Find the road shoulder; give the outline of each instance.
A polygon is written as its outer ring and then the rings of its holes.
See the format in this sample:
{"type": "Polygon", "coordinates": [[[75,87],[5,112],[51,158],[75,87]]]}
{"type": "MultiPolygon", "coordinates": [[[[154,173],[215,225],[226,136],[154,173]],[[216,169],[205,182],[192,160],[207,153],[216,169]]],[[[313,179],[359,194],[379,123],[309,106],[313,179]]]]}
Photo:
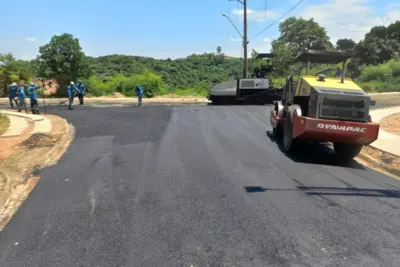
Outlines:
{"type": "Polygon", "coordinates": [[[400,127],[400,120],[388,120],[393,116],[397,116],[400,112],[400,106],[395,107],[374,110],[370,112],[373,122],[381,124],[378,140],[369,145],[364,147],[358,158],[365,164],[373,168],[391,176],[397,179],[400,179],[400,135],[390,133],[386,130],[389,126],[393,127],[400,127]],[[399,125],[393,125],[394,122],[399,123],[399,125]],[[388,122],[392,122],[392,124],[388,125],[388,122]]]}
{"type": "Polygon", "coordinates": [[[36,115],[30,118],[25,116],[25,114],[15,114],[8,117],[15,120],[25,117],[27,125],[24,129],[16,131],[9,129],[12,134],[7,136],[0,136],[0,223],[0,232],[10,220],[13,215],[27,198],[39,180],[40,178],[40,170],[46,167],[56,164],[57,162],[65,152],[73,139],[75,131],[72,125],[62,118],[52,115],[40,116],[36,115]]]}

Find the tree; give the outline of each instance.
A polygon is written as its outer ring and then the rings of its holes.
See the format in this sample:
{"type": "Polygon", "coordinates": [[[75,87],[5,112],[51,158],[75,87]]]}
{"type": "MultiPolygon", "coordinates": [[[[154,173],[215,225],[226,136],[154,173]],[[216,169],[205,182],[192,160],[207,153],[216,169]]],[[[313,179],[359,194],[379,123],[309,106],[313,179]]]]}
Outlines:
{"type": "Polygon", "coordinates": [[[359,43],[356,48],[356,56],[360,58],[362,64],[371,64],[375,65],[383,63],[399,55],[400,51],[400,21],[398,21],[388,26],[389,27],[381,26],[373,27],[370,32],[366,34],[364,40],[359,43]]]}
{"type": "Polygon", "coordinates": [[[307,20],[300,18],[291,17],[280,23],[280,36],[278,39],[278,41],[286,45],[291,45],[295,49],[297,53],[303,50],[308,49],[328,50],[332,50],[333,46],[330,42],[325,29],[312,19],[307,20]]]}
{"type": "Polygon", "coordinates": [[[69,81],[76,81],[80,74],[84,73],[83,67],[84,67],[83,61],[85,56],[77,38],[75,38],[70,34],[66,33],[58,36],[53,36],[49,43],[39,48],[40,55],[38,57],[40,64],[38,73],[44,78],[56,79],[58,86],[56,94],[59,95],[66,95],[67,93],[66,87],[69,81]]]}
{"type": "Polygon", "coordinates": [[[336,49],[339,50],[345,50],[345,51],[349,50],[353,50],[355,48],[356,44],[356,42],[351,39],[339,39],[336,43],[336,49]]]}
{"type": "Polygon", "coordinates": [[[254,49],[252,49],[251,56],[252,59],[254,59],[258,56],[258,52],[254,49]]]}
{"type": "Polygon", "coordinates": [[[0,62],[4,63],[0,65],[0,70],[0,96],[4,96],[7,95],[8,85],[14,82],[28,82],[32,75],[29,68],[29,63],[25,61],[20,60],[16,60],[12,54],[8,53],[9,54],[0,54],[0,62]]]}
{"type": "Polygon", "coordinates": [[[294,45],[290,44],[285,44],[282,42],[278,40],[274,40],[272,43],[272,50],[275,55],[273,65],[273,73],[275,77],[285,77],[290,75],[294,72],[296,71],[298,66],[294,65],[293,64],[293,60],[296,55],[296,48],[294,45]]]}
{"type": "Polygon", "coordinates": [[[217,46],[217,50],[216,48],[217,54],[221,54],[222,50],[221,46],[217,46]]]}
{"type": "Polygon", "coordinates": [[[365,65],[376,65],[381,64],[390,60],[400,55],[400,20],[386,27],[384,26],[378,26],[374,27],[366,34],[364,39],[357,44],[355,48],[355,56],[349,65],[349,72],[352,77],[358,77],[361,73],[361,67],[365,65]]]}

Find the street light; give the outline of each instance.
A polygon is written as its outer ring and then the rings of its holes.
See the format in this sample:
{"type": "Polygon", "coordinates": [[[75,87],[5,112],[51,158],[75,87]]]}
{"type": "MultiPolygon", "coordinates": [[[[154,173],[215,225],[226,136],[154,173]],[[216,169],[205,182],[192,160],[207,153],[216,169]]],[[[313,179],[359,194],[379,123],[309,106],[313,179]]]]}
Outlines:
{"type": "MultiPolygon", "coordinates": [[[[227,18],[238,33],[242,38],[243,42],[244,54],[244,67],[243,74],[244,78],[247,78],[248,74],[248,67],[247,48],[248,43],[247,36],[247,11],[246,0],[243,1],[243,2],[239,0],[236,0],[244,5],[244,34],[241,33],[232,21],[226,14],[222,14],[222,16],[227,18]]],[[[233,1],[235,0],[230,0],[233,1]]]]}
{"type": "Polygon", "coordinates": [[[238,29],[233,22],[227,15],[223,13],[222,16],[227,18],[238,33],[242,38],[244,43],[244,38],[242,34],[238,29]]]}

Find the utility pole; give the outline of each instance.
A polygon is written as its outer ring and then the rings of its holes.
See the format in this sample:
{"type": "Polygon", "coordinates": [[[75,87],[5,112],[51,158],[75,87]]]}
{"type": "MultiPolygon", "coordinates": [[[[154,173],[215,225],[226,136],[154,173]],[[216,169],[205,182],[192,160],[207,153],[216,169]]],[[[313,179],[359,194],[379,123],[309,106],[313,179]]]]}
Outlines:
{"type": "Polygon", "coordinates": [[[244,12],[244,36],[243,40],[244,56],[244,78],[248,78],[248,54],[247,47],[248,43],[247,39],[247,0],[243,0],[244,12]]]}
{"type": "Polygon", "coordinates": [[[244,59],[244,64],[243,77],[246,78],[248,77],[248,54],[247,47],[248,43],[247,26],[247,0],[228,0],[231,1],[236,1],[242,4],[243,5],[244,15],[244,26],[243,35],[240,33],[229,17],[224,14],[222,15],[227,18],[229,18],[228,19],[238,32],[242,38],[243,39],[244,59]]]}

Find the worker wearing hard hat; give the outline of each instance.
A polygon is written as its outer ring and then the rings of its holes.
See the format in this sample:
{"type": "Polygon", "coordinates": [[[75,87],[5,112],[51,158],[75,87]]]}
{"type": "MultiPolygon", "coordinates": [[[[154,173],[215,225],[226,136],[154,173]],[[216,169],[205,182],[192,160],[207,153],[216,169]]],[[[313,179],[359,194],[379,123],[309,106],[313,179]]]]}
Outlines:
{"type": "Polygon", "coordinates": [[[137,106],[140,106],[142,103],[142,97],[144,92],[142,88],[138,85],[136,85],[136,94],[138,98],[138,102],[137,106]]]}
{"type": "Polygon", "coordinates": [[[74,98],[76,93],[79,93],[79,90],[74,83],[75,82],[70,82],[70,85],[68,87],[68,93],[69,103],[68,110],[73,110],[72,106],[74,98]]]}
{"type": "Polygon", "coordinates": [[[17,95],[17,91],[18,87],[16,83],[14,81],[8,88],[9,103],[11,108],[15,107],[14,106],[13,101],[15,102],[16,106],[18,106],[18,103],[16,99],[17,95]]]}
{"type": "Polygon", "coordinates": [[[29,95],[30,101],[30,106],[32,114],[38,114],[40,113],[38,107],[38,95],[36,91],[36,90],[40,88],[40,86],[36,86],[35,83],[31,82],[27,90],[29,95]]]}
{"type": "Polygon", "coordinates": [[[21,83],[18,88],[17,94],[18,96],[18,112],[21,112],[22,108],[24,108],[26,113],[28,113],[27,107],[26,104],[26,99],[25,88],[24,84],[21,83]]]}
{"type": "Polygon", "coordinates": [[[78,88],[79,92],[78,91],[78,96],[80,104],[78,105],[83,105],[84,103],[84,97],[86,93],[87,90],[85,85],[84,85],[82,81],[80,81],[78,82],[76,87],[78,88]]]}

